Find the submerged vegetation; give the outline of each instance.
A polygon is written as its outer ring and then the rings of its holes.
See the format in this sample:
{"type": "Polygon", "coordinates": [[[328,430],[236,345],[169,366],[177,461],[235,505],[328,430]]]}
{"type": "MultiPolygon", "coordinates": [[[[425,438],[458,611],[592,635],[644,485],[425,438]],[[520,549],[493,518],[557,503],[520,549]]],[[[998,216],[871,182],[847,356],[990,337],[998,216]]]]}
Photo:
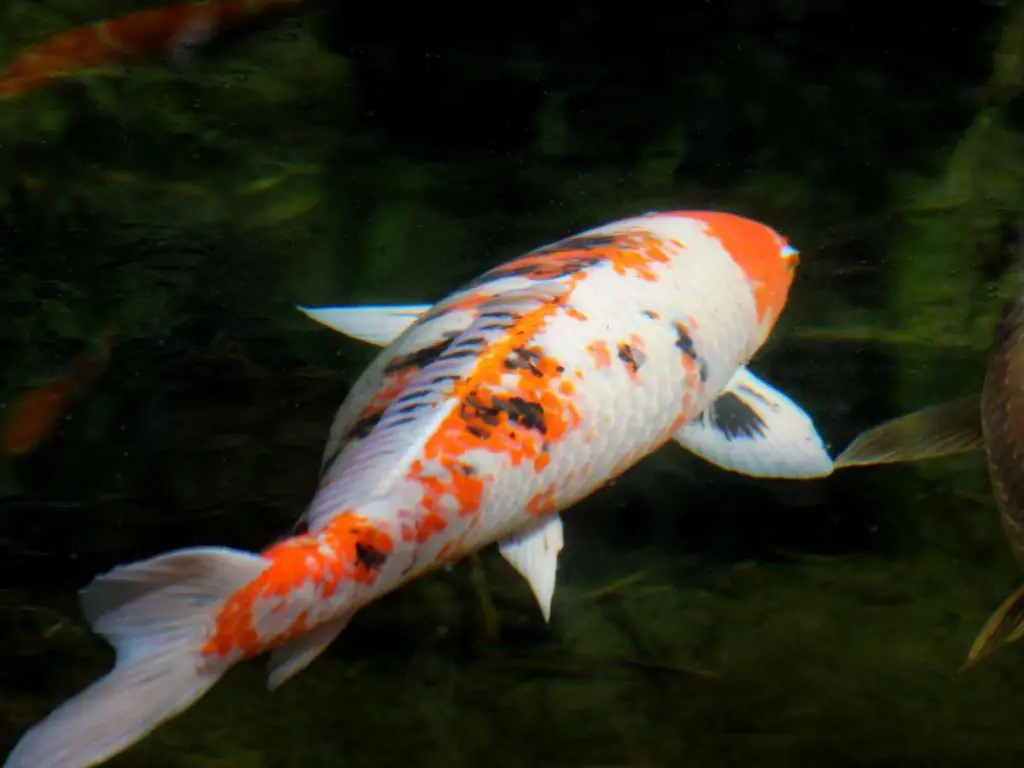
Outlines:
{"type": "MultiPolygon", "coordinates": [[[[654,24],[600,5],[567,4],[538,16],[507,10],[500,25],[449,1],[407,11],[400,26],[374,4],[314,3],[200,48],[185,66],[158,60],[95,71],[0,103],[0,297],[8,319],[0,333],[0,402],[9,417],[22,394],[66,374],[73,361],[111,333],[110,361],[43,442],[29,454],[0,459],[0,619],[8,662],[0,671],[0,740],[5,744],[109,663],[109,653],[80,620],[73,593],[98,570],[174,546],[204,542],[258,548],[288,530],[311,493],[330,416],[373,351],[333,336],[295,313],[293,304],[431,301],[494,262],[572,231],[652,208],[728,208],[774,224],[805,253],[789,310],[756,367],[805,405],[837,447],[869,423],[977,390],[1000,300],[1019,285],[1012,266],[1024,244],[1024,9],[1017,2],[931,8],[929,29],[880,5],[747,1],[685,9],[654,24]]],[[[1017,716],[1024,674],[1018,647],[961,676],[956,672],[978,626],[1019,579],[997,520],[980,460],[973,456],[860,472],[804,484],[756,482],[711,470],[670,447],[566,517],[566,549],[550,628],[543,625],[525,585],[493,552],[420,582],[365,611],[315,669],[267,696],[259,663],[246,665],[189,712],[111,766],[631,765],[1006,764],[1024,746],[1017,716]]],[[[57,32],[140,7],[124,0],[13,0],[0,8],[0,62],[57,32]]]]}

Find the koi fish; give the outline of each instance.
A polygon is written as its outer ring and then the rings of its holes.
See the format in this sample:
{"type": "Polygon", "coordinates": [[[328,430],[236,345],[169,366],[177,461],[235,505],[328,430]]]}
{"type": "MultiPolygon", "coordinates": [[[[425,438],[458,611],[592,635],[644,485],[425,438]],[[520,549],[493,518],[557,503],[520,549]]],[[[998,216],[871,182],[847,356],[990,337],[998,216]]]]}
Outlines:
{"type": "Polygon", "coordinates": [[[486,273],[433,306],[306,309],[308,315],[347,334],[385,347],[359,378],[333,420],[324,454],[320,486],[302,516],[303,527],[259,554],[214,547],[187,548],[119,567],[98,577],[80,594],[84,616],[118,650],[114,670],[59,707],[24,735],[4,764],[6,768],[94,766],[128,747],[196,701],[233,665],[269,651],[268,688],[275,689],[318,657],[363,607],[430,571],[447,566],[491,543],[526,580],[546,621],[550,615],[563,536],[560,513],[671,440],[726,468],[761,476],[816,477],[830,474],[833,464],[810,418],[793,402],[746,369],[746,363],[765,341],[786,302],[799,255],[777,232],[761,224],[727,213],[680,212],[644,215],[614,222],[534,250],[486,273]]]}
{"type": "Polygon", "coordinates": [[[3,453],[8,456],[20,456],[30,452],[51,435],[59,420],[67,411],[77,396],[91,384],[105,369],[109,361],[113,338],[112,334],[106,333],[98,348],[84,353],[75,360],[66,374],[39,388],[28,392],[19,400],[3,430],[3,453]]]}
{"type": "MultiPolygon", "coordinates": [[[[908,462],[978,450],[984,450],[990,481],[1000,518],[1017,562],[1024,567],[1024,470],[1020,458],[1024,453],[1024,298],[1018,297],[1005,307],[996,327],[981,393],[938,404],[883,423],[860,434],[836,460],[835,468],[908,462]]],[[[1002,603],[983,626],[969,651],[964,667],[969,667],[1024,635],[1024,589],[1023,585],[1002,603]]]]}
{"type": "Polygon", "coordinates": [[[302,0],[216,0],[212,2],[186,2],[132,13],[61,33],[25,51],[0,73],[0,98],[16,97],[54,82],[90,69],[158,55],[168,55],[177,60],[187,57],[189,50],[205,43],[221,32],[257,16],[297,6],[302,0]]]}

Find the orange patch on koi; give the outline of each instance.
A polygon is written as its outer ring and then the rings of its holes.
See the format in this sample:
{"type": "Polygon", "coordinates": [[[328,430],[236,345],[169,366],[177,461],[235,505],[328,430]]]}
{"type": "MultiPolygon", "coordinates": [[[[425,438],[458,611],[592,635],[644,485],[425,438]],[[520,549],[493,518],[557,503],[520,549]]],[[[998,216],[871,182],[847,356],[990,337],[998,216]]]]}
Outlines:
{"type": "Polygon", "coordinates": [[[415,532],[415,540],[420,543],[424,543],[434,535],[442,532],[448,528],[448,524],[444,517],[434,512],[428,512],[428,514],[417,521],[415,532]]]}
{"type": "Polygon", "coordinates": [[[779,270],[780,251],[787,245],[786,240],[766,227],[744,218],[729,214],[712,212],[686,214],[691,218],[705,222],[707,234],[717,239],[743,271],[754,294],[759,321],[773,321],[784,306],[797,261],[795,251],[792,252],[791,267],[787,270],[779,270]]]}
{"type": "Polygon", "coordinates": [[[527,503],[526,508],[527,512],[532,516],[544,516],[558,510],[557,509],[555,497],[556,488],[553,486],[542,490],[532,496],[527,503]]]}
{"type": "Polygon", "coordinates": [[[523,345],[540,331],[559,308],[561,302],[555,301],[544,305],[518,319],[505,336],[483,352],[471,374],[455,383],[451,396],[460,403],[442,422],[423,447],[424,460],[438,463],[448,474],[443,481],[435,477],[422,477],[422,463],[415,461],[409,475],[424,487],[423,507],[431,511],[442,494],[451,494],[458,502],[458,514],[465,516],[479,511],[485,481],[461,458],[476,450],[504,456],[513,467],[530,460],[539,472],[551,460],[545,449],[545,442],[559,440],[579,423],[579,413],[555,384],[566,371],[557,361],[544,355],[542,350],[523,345]],[[508,375],[515,376],[514,384],[508,385],[508,375]]]}
{"type": "Polygon", "coordinates": [[[611,355],[607,343],[603,340],[596,340],[587,345],[587,351],[594,360],[596,368],[601,369],[610,367],[611,363],[611,355]]]}
{"type": "MultiPolygon", "coordinates": [[[[639,278],[651,282],[656,281],[658,275],[650,268],[654,264],[667,264],[670,260],[670,256],[664,250],[664,240],[640,233],[623,237],[624,242],[608,254],[608,259],[611,263],[615,272],[620,276],[624,276],[631,271],[639,278]]],[[[681,243],[670,243],[682,249],[681,243]]]]}
{"type": "Polygon", "coordinates": [[[317,534],[306,534],[290,538],[266,550],[263,555],[270,563],[258,577],[232,595],[216,615],[213,629],[202,649],[202,655],[225,657],[233,653],[250,656],[276,646],[307,629],[308,616],[305,610],[281,633],[261,639],[255,620],[255,607],[261,602],[274,601],[271,610],[284,603],[298,590],[310,583],[319,590],[318,599],[331,598],[344,582],[372,585],[380,568],[394,550],[394,543],[390,535],[368,523],[365,517],[347,510],[341,513],[317,534]]]}
{"type": "Polygon", "coordinates": [[[587,268],[608,262],[618,275],[624,275],[629,272],[646,281],[657,280],[657,274],[651,269],[652,265],[669,263],[670,257],[665,251],[665,245],[682,249],[683,245],[675,241],[667,241],[639,231],[616,235],[598,234],[574,236],[536,250],[490,270],[470,285],[479,285],[504,277],[519,275],[536,280],[548,280],[571,276],[582,277],[587,268]]]}

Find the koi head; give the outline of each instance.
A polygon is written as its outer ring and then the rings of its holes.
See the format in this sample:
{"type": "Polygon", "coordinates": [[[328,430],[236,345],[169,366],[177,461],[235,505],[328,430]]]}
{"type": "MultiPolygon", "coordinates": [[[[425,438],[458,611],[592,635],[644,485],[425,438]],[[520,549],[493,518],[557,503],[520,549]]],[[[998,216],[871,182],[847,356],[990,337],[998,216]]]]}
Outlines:
{"type": "Polygon", "coordinates": [[[704,223],[708,234],[717,239],[743,273],[754,298],[757,316],[757,328],[752,341],[751,354],[765,342],[785,305],[799,259],[799,252],[774,230],[753,220],[727,213],[702,212],[690,215],[704,223]]]}

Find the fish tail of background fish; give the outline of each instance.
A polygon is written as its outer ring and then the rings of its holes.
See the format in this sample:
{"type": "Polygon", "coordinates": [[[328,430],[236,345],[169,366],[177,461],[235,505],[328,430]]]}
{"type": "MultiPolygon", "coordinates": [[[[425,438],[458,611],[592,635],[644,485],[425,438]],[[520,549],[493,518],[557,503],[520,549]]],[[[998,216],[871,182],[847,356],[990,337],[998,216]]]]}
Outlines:
{"type": "Polygon", "coordinates": [[[911,462],[983,449],[983,443],[979,395],[972,395],[926,408],[888,421],[861,433],[836,459],[835,468],[911,462]]]}
{"type": "MultiPolygon", "coordinates": [[[[836,460],[835,468],[911,461],[984,448],[991,485],[1003,525],[1017,561],[1024,566],[1024,465],[1020,462],[1024,451],[1024,297],[1017,297],[1006,306],[996,327],[981,393],[928,408],[882,424],[861,434],[836,460]]],[[[1023,587],[1004,601],[982,628],[969,651],[964,667],[970,666],[1024,635],[1024,591],[1023,587]]]]}

